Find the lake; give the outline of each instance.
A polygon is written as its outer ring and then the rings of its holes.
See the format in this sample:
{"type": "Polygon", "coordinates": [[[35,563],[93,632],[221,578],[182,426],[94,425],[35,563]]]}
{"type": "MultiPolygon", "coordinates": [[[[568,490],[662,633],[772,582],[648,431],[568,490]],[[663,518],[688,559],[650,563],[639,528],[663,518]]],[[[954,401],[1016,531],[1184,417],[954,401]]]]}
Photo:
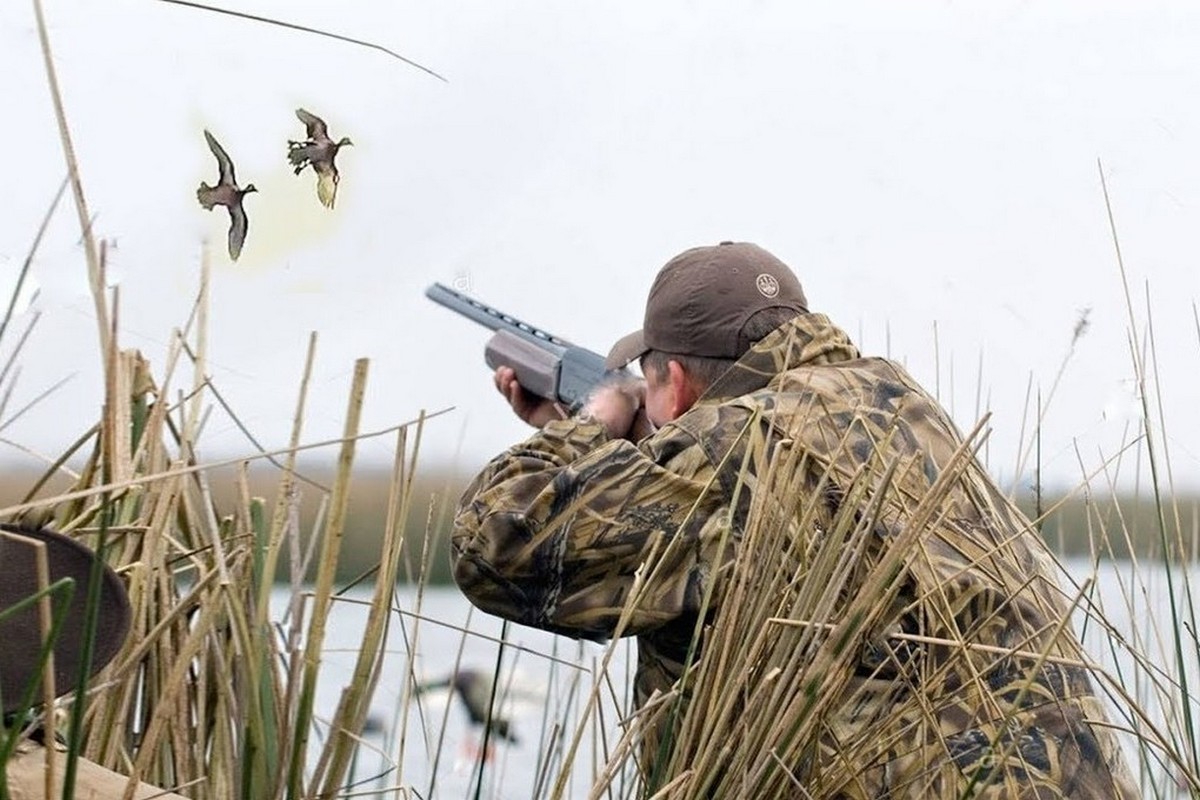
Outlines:
{"type": "MultiPolygon", "coordinates": [[[[454,586],[433,586],[424,590],[419,620],[413,615],[417,606],[415,592],[402,589],[398,597],[405,613],[393,618],[384,673],[372,704],[371,730],[355,767],[356,790],[376,789],[379,797],[400,797],[397,785],[411,786],[423,798],[473,798],[477,780],[477,756],[482,744],[483,727],[471,724],[462,698],[446,689],[432,690],[412,699],[404,714],[406,672],[411,668],[415,683],[422,684],[448,678],[457,667],[492,676],[500,663],[498,688],[503,717],[510,719],[516,743],[491,738],[481,798],[542,797],[539,781],[553,781],[578,722],[608,649],[600,644],[575,641],[523,626],[509,624],[475,609],[454,586]],[[543,763],[545,753],[551,754],[549,767],[543,763]]],[[[316,706],[331,714],[352,671],[366,617],[366,607],[353,603],[339,603],[329,630],[316,706]]],[[[618,735],[618,701],[623,708],[632,677],[633,641],[628,639],[614,647],[607,670],[612,688],[599,697],[597,709],[612,744],[618,735]]],[[[602,742],[590,739],[579,744],[576,764],[602,764],[602,742]]],[[[567,796],[585,797],[592,773],[590,767],[572,771],[578,773],[567,796]]],[[[276,608],[284,609],[289,592],[280,590],[276,608]]]]}
{"type": "MultiPolygon", "coordinates": [[[[530,798],[547,796],[570,748],[570,738],[589,706],[587,701],[609,648],[597,644],[575,641],[498,620],[473,609],[454,586],[426,588],[417,619],[415,590],[403,589],[398,596],[404,614],[393,617],[384,672],[372,706],[371,725],[351,777],[357,797],[474,798],[477,786],[482,798],[530,798]],[[483,781],[477,779],[483,727],[470,724],[463,700],[446,690],[427,691],[404,706],[407,670],[419,684],[449,677],[458,662],[461,669],[500,675],[498,694],[507,698],[501,714],[510,720],[516,743],[492,739],[483,781]]],[[[1088,653],[1133,694],[1156,724],[1176,713],[1181,692],[1169,682],[1165,691],[1155,690],[1151,677],[1174,682],[1179,671],[1169,587],[1173,580],[1177,613],[1188,615],[1181,629],[1193,631],[1187,581],[1179,569],[1170,574],[1158,563],[1107,562],[1094,569],[1085,558],[1065,561],[1066,572],[1079,583],[1092,578],[1079,606],[1095,605],[1111,623],[1112,634],[1093,621],[1076,623],[1088,653]],[[1150,656],[1142,666],[1116,643],[1124,641],[1150,656]]],[[[626,706],[634,655],[632,641],[621,641],[613,648],[596,709],[576,750],[566,797],[586,797],[591,780],[620,734],[618,709],[626,706]]],[[[329,630],[317,705],[330,713],[351,672],[366,614],[364,606],[351,602],[339,603],[329,630]]],[[[1196,641],[1189,631],[1182,661],[1189,687],[1200,682],[1196,641]]],[[[1142,767],[1144,781],[1175,791],[1168,770],[1152,764],[1142,767]]],[[[1152,759],[1138,757],[1128,736],[1126,755],[1133,767],[1152,759]]],[[[277,609],[285,608],[287,593],[280,590],[277,609]]],[[[1176,720],[1166,726],[1178,735],[1183,725],[1176,720]]],[[[1189,577],[1194,581],[1200,574],[1194,567],[1189,577]]]]}

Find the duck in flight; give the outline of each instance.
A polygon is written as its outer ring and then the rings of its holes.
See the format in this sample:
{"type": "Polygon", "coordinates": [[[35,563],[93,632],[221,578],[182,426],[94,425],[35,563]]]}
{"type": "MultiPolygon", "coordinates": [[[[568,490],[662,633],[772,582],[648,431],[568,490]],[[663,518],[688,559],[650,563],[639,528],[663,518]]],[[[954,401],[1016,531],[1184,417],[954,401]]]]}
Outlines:
{"type": "Polygon", "coordinates": [[[288,160],[293,167],[294,174],[298,175],[306,166],[310,166],[317,175],[317,195],[321,203],[329,208],[333,208],[340,176],[335,163],[336,155],[341,147],[353,144],[348,137],[343,137],[335,142],[329,136],[326,123],[319,117],[302,108],[297,108],[296,115],[306,126],[307,139],[303,141],[288,140],[288,160]]]}
{"type": "Polygon", "coordinates": [[[217,160],[219,171],[218,183],[213,187],[202,181],[196,193],[198,201],[207,210],[211,211],[215,205],[222,205],[227,208],[230,218],[230,225],[228,233],[228,250],[231,260],[237,261],[244,244],[248,228],[248,221],[243,205],[244,195],[257,191],[256,187],[251,183],[242,188],[237,185],[233,163],[224,149],[211,133],[205,128],[204,134],[210,149],[217,160]]]}

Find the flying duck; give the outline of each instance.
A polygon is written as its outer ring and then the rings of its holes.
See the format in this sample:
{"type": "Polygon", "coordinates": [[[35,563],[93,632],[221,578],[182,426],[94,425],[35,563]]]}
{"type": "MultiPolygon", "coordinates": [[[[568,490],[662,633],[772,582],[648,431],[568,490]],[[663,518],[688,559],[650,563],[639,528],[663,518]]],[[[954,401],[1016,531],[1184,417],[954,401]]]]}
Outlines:
{"type": "Polygon", "coordinates": [[[329,208],[333,208],[340,176],[334,161],[339,149],[344,146],[353,144],[347,136],[335,142],[329,137],[326,124],[322,119],[302,108],[298,108],[295,115],[306,125],[307,141],[288,140],[288,159],[297,175],[307,166],[311,165],[318,177],[317,194],[321,203],[329,208]]]}
{"type": "Polygon", "coordinates": [[[248,229],[248,220],[243,207],[243,199],[246,194],[258,191],[253,184],[247,184],[244,189],[237,186],[233,163],[226,152],[209,131],[205,128],[204,133],[210,149],[216,158],[219,169],[219,180],[215,186],[210,186],[202,181],[196,193],[198,201],[207,210],[211,211],[214,205],[222,205],[227,208],[230,218],[230,226],[228,234],[228,252],[233,261],[238,260],[248,229]]]}

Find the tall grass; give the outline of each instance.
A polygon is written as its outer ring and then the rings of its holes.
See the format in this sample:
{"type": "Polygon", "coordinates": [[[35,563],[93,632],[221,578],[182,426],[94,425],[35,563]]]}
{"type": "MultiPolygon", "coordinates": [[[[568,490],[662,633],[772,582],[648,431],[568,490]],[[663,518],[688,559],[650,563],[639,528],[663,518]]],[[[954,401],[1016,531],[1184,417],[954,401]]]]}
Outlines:
{"type": "MultiPolygon", "coordinates": [[[[1130,291],[1110,206],[1109,221],[1129,314],[1131,364],[1143,403],[1139,434],[1097,468],[1087,469],[1073,493],[1083,497],[1082,531],[1090,570],[1060,569],[1056,576],[1072,613],[1061,624],[1081,634],[1083,650],[1053,634],[1015,649],[971,645],[951,637],[881,630],[878,626],[896,595],[901,558],[924,549],[922,534],[955,485],[977,466],[970,456],[984,442],[982,422],[928,492],[917,495],[904,491],[906,464],[874,462],[851,474],[824,463],[805,463],[810,454],[786,451],[742,477],[758,487],[740,546],[755,556],[736,561],[720,590],[720,613],[696,638],[704,653],[667,695],[654,698],[647,713],[634,717],[617,758],[642,764],[642,797],[854,797],[862,768],[884,754],[923,748],[922,727],[938,731],[938,710],[959,698],[927,694],[917,708],[901,706],[866,731],[847,730],[838,717],[842,705],[856,700],[849,687],[863,644],[880,635],[894,648],[912,645],[955,653],[985,675],[992,664],[1011,658],[1083,669],[1092,675],[1142,792],[1149,797],[1200,796],[1196,684],[1200,677],[1200,646],[1195,609],[1196,543],[1200,533],[1200,511],[1175,491],[1168,456],[1149,294],[1142,320],[1130,291]],[[1155,532],[1152,556],[1144,556],[1146,538],[1119,503],[1116,476],[1130,459],[1148,473],[1149,497],[1136,496],[1155,532]],[[898,517],[906,521],[885,558],[870,558],[872,531],[898,517]],[[845,496],[836,513],[828,515],[824,495],[832,484],[845,496]],[[814,484],[796,479],[805,474],[821,476],[814,484]]],[[[904,796],[970,797],[985,788],[974,784],[946,795],[930,774],[928,784],[899,789],[904,796]]],[[[1062,512],[1066,499],[1044,509],[1039,497],[1024,533],[1033,533],[1062,512]]],[[[991,508],[988,515],[1016,514],[1005,502],[991,508]]],[[[613,787],[601,781],[590,795],[597,798],[613,787]]],[[[1046,409],[1039,404],[1034,441],[1046,409]]]]}
{"type": "MultiPolygon", "coordinates": [[[[52,463],[21,501],[0,511],[2,515],[69,533],[95,549],[125,579],[132,608],[132,628],[124,648],[88,691],[58,705],[48,704],[41,723],[53,739],[63,713],[69,750],[64,797],[75,794],[75,765],[80,757],[128,776],[129,797],[139,781],[183,791],[193,798],[313,798],[338,796],[347,778],[382,665],[407,518],[413,501],[412,480],[424,417],[380,433],[395,434],[395,457],[382,550],[373,576],[374,590],[354,672],[331,716],[315,707],[314,696],[323,667],[322,650],[336,597],[333,581],[346,519],[367,371],[366,360],[356,363],[342,438],[319,446],[338,446],[334,481],[321,503],[328,510],[309,531],[297,524],[301,481],[295,465],[302,443],[305,401],[316,348],[314,334],[300,381],[290,445],[275,454],[257,453],[219,465],[201,463],[199,440],[212,390],[207,374],[208,257],[204,255],[199,295],[190,321],[174,335],[165,365],[159,373],[136,351],[120,347],[119,290],[106,290],[106,252],[94,236],[54,70],[41,4],[33,3],[80,224],[97,321],[104,380],[102,419],[52,463]],[[273,499],[251,495],[247,478],[249,462],[266,458],[280,466],[273,499]],[[234,464],[236,501],[221,509],[212,501],[211,469],[234,464]],[[292,576],[292,599],[282,619],[270,608],[277,570],[282,562],[292,576]],[[307,563],[318,558],[316,586],[305,583],[307,563]],[[76,472],[67,465],[83,460],[76,472]]],[[[0,772],[32,728],[18,717],[4,732],[0,772]]],[[[43,222],[22,271],[23,279],[46,227],[43,222]]],[[[0,335],[14,315],[11,302],[0,335]]],[[[8,780],[0,780],[0,794],[7,796],[8,780]]]]}
{"type": "MultiPolygon", "coordinates": [[[[348,390],[344,434],[335,442],[304,443],[304,414],[318,338],[313,335],[298,381],[290,442],[280,450],[210,464],[198,460],[203,422],[215,390],[206,373],[207,257],[194,313],[175,337],[161,372],[120,343],[116,292],[101,298],[106,320],[105,402],[100,421],[56,459],[22,499],[0,512],[67,531],[99,549],[127,582],[134,611],[134,628],[123,652],[78,701],[58,701],[60,727],[73,755],[194,798],[307,798],[356,796],[442,796],[436,768],[421,787],[402,770],[405,753],[420,740],[435,761],[443,757],[447,707],[443,707],[439,738],[431,744],[422,739],[432,709],[415,695],[423,625],[421,602],[444,506],[419,511],[415,468],[424,418],[382,432],[396,437],[379,550],[368,576],[371,594],[346,598],[336,579],[351,502],[356,443],[365,435],[358,422],[369,365],[358,362],[348,390]],[[367,609],[366,629],[347,680],[325,670],[327,633],[340,605],[352,602],[367,609]],[[379,746],[363,733],[390,650],[407,659],[393,709],[401,734],[379,746]],[[414,606],[406,606],[396,595],[406,537],[419,543],[414,606]],[[337,454],[328,487],[300,473],[299,454],[317,448],[337,454]],[[367,751],[382,756],[394,771],[365,783],[357,766],[367,751]],[[269,497],[251,490],[250,464],[272,469],[277,480],[269,497]],[[316,699],[320,683],[343,680],[336,704],[322,708],[316,699]],[[291,598],[277,609],[276,576],[285,574],[291,598]],[[301,524],[303,496],[317,496],[317,513],[301,524]],[[408,734],[412,710],[423,720],[417,736],[408,734]]],[[[973,433],[932,491],[920,497],[902,493],[905,465],[873,462],[852,476],[824,467],[816,484],[787,484],[812,471],[803,451],[784,449],[774,462],[755,465],[761,484],[779,491],[757,492],[741,546],[773,557],[741,561],[710,599],[723,609],[713,626],[696,631],[704,653],[673,691],[630,714],[626,676],[613,672],[624,643],[615,641],[585,670],[586,650],[561,659],[556,686],[569,700],[544,710],[537,746],[535,797],[831,796],[848,781],[860,753],[896,743],[859,740],[799,786],[795,765],[809,763],[863,640],[896,590],[897,561],[864,559],[875,523],[901,503],[912,543],[953,483],[971,469],[983,428],[973,433]],[[846,494],[839,513],[822,518],[819,498],[835,480],[846,494]],[[815,525],[825,533],[817,543],[802,533],[815,525]],[[854,597],[844,593],[850,582],[866,588],[854,597]],[[772,504],[771,497],[792,498],[791,506],[772,504]]],[[[1093,563],[1091,578],[1062,575],[1088,654],[1031,650],[1025,656],[1085,666],[1099,676],[1147,795],[1175,797],[1177,783],[1197,792],[1195,706],[1190,693],[1200,661],[1191,599],[1197,519],[1174,502],[1169,486],[1153,503],[1168,597],[1177,599],[1170,619],[1142,618],[1153,579],[1132,545],[1133,527],[1107,496],[1116,460],[1081,485],[1093,563]],[[1121,584],[1116,608],[1097,587],[1113,579],[1121,584]],[[1115,552],[1135,554],[1120,570],[1105,567],[1115,552]]],[[[474,761],[473,796],[486,796],[504,785],[498,766],[481,758],[474,761]]],[[[496,657],[496,704],[501,706],[517,650],[501,634],[496,657]]],[[[653,580],[657,554],[651,554],[637,587],[653,580]]],[[[1054,519],[1063,507],[1051,506],[1035,524],[1054,519]]],[[[1151,398],[1153,374],[1138,362],[1151,398]]],[[[1147,400],[1145,428],[1157,422],[1147,400]]],[[[951,641],[912,641],[951,647],[951,641]]]]}
{"type": "MultiPolygon", "coordinates": [[[[473,624],[427,618],[423,604],[446,512],[444,498],[427,502],[414,490],[424,416],[375,433],[359,429],[369,364],[358,361],[347,393],[344,430],[335,442],[305,442],[305,411],[318,341],[314,333],[298,378],[289,443],[274,453],[253,445],[246,457],[206,464],[200,447],[205,418],[213,403],[234,414],[207,375],[209,283],[206,255],[193,315],[175,334],[161,367],[120,344],[120,293],[106,289],[106,253],[94,237],[41,15],[34,2],[74,200],[82,229],[105,382],[101,419],[48,465],[45,474],[0,515],[65,531],[94,547],[126,580],[133,610],[133,629],[119,656],[82,693],[46,705],[39,722],[67,740],[66,771],[80,757],[128,777],[129,793],[139,780],[195,798],[435,797],[446,793],[436,767],[419,779],[404,772],[405,755],[420,746],[435,765],[443,758],[449,706],[442,707],[438,734],[426,735],[439,714],[416,690],[428,625],[448,625],[479,639],[473,624]],[[378,545],[354,595],[338,579],[352,503],[357,442],[381,434],[396,439],[378,545]],[[365,609],[364,631],[346,677],[328,671],[329,633],[343,607],[365,609]],[[393,678],[393,734],[381,745],[364,733],[384,675],[393,678]],[[297,460],[302,452],[335,453],[328,487],[306,477],[297,460]],[[251,465],[273,470],[270,492],[252,489],[251,465]],[[368,754],[388,765],[383,776],[359,772],[368,754]],[[406,573],[414,580],[410,600],[399,597],[396,584],[406,573]],[[333,683],[337,702],[322,706],[318,690],[333,683]],[[277,577],[284,575],[289,599],[279,608],[277,577]],[[404,561],[405,545],[421,554],[414,569],[404,561]],[[405,661],[400,674],[386,672],[394,654],[405,661]],[[316,514],[299,513],[315,497],[316,514]]],[[[898,741],[853,740],[832,762],[809,768],[863,643],[899,590],[900,552],[919,546],[918,536],[986,439],[982,425],[971,434],[931,491],[916,497],[899,490],[911,465],[872,461],[850,475],[785,446],[773,462],[753,465],[761,485],[778,489],[756,493],[741,547],[771,557],[739,561],[704,600],[723,609],[711,626],[697,626],[693,655],[703,652],[676,686],[635,713],[630,706],[627,643],[617,638],[600,650],[564,644],[530,652],[504,628],[495,640],[493,706],[503,708],[518,659],[539,658],[550,666],[533,761],[533,797],[829,797],[854,780],[851,766],[898,741]],[[900,543],[882,558],[867,558],[875,523],[898,514],[907,520],[900,543]],[[835,481],[845,494],[836,514],[816,501],[835,481]]],[[[1046,662],[1085,666],[1098,676],[1143,789],[1150,797],[1174,797],[1178,787],[1200,797],[1200,761],[1194,690],[1200,667],[1193,594],[1198,515],[1175,500],[1154,389],[1159,385],[1153,344],[1131,332],[1142,328],[1128,289],[1133,367],[1143,388],[1143,432],[1135,443],[1148,467],[1161,573],[1151,571],[1132,544],[1139,533],[1109,496],[1121,459],[1114,459],[1080,483],[1092,574],[1060,576],[1086,651],[1048,647],[1019,654],[1046,662]],[[1160,587],[1171,610],[1168,620],[1146,611],[1160,587]],[[1109,557],[1126,554],[1130,560],[1112,569],[1109,557]],[[1099,590],[1115,581],[1116,595],[1099,590]]],[[[487,741],[472,765],[471,796],[501,796],[504,767],[484,758],[487,741]]],[[[0,733],[0,772],[36,726],[23,717],[0,733]]],[[[6,408],[25,331],[0,372],[0,409],[6,408]]],[[[891,632],[892,641],[950,648],[962,644],[891,632]]],[[[630,598],[654,578],[657,552],[650,554],[630,598]]],[[[1063,505],[1039,506],[1034,525],[1056,521],[1063,505]]],[[[0,328],[0,346],[13,318],[16,293],[0,328]]],[[[458,668],[461,649],[437,654],[458,668]]],[[[26,271],[46,227],[43,223],[26,260],[26,271]]]]}
{"type": "MultiPolygon", "coordinates": [[[[196,370],[179,403],[168,402],[186,331],[180,332],[160,384],[138,353],[118,349],[116,329],[111,332],[103,420],[53,467],[22,502],[3,510],[6,515],[23,515],[73,535],[97,549],[127,582],[135,622],[125,649],[104,675],[102,689],[74,704],[71,730],[80,755],[136,779],[166,787],[185,787],[191,797],[333,797],[345,779],[379,671],[393,604],[404,528],[395,522],[406,518],[412,499],[412,477],[423,419],[395,428],[396,452],[389,511],[367,626],[354,674],[330,720],[322,720],[312,700],[322,669],[321,651],[335,598],[333,582],[345,520],[367,365],[357,364],[326,513],[311,531],[300,530],[296,510],[300,495],[294,461],[301,445],[304,399],[315,350],[315,336],[302,378],[292,434],[273,501],[251,495],[245,474],[249,459],[240,461],[236,479],[238,501],[225,509],[214,506],[207,466],[196,460],[205,380],[203,369],[196,370]],[[293,575],[293,598],[282,622],[271,611],[271,595],[281,559],[293,575]],[[40,491],[72,456],[84,456],[83,466],[66,491],[42,496],[40,491]],[[305,563],[315,552],[319,566],[316,586],[305,583],[305,563]],[[319,746],[311,740],[316,729],[322,730],[319,746]]],[[[194,351],[204,353],[203,314],[196,314],[194,351]]]]}

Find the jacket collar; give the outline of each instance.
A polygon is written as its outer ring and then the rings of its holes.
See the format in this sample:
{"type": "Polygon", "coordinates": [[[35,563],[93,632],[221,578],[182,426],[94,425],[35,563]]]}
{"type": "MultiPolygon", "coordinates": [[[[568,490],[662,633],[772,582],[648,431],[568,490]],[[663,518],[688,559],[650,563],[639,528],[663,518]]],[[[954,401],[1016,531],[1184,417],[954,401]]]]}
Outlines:
{"type": "Polygon", "coordinates": [[[847,335],[823,314],[807,313],[796,316],[753,345],[737,362],[704,392],[700,400],[735,397],[750,393],[767,386],[777,375],[798,367],[841,362],[859,358],[860,354],[847,335]]]}

